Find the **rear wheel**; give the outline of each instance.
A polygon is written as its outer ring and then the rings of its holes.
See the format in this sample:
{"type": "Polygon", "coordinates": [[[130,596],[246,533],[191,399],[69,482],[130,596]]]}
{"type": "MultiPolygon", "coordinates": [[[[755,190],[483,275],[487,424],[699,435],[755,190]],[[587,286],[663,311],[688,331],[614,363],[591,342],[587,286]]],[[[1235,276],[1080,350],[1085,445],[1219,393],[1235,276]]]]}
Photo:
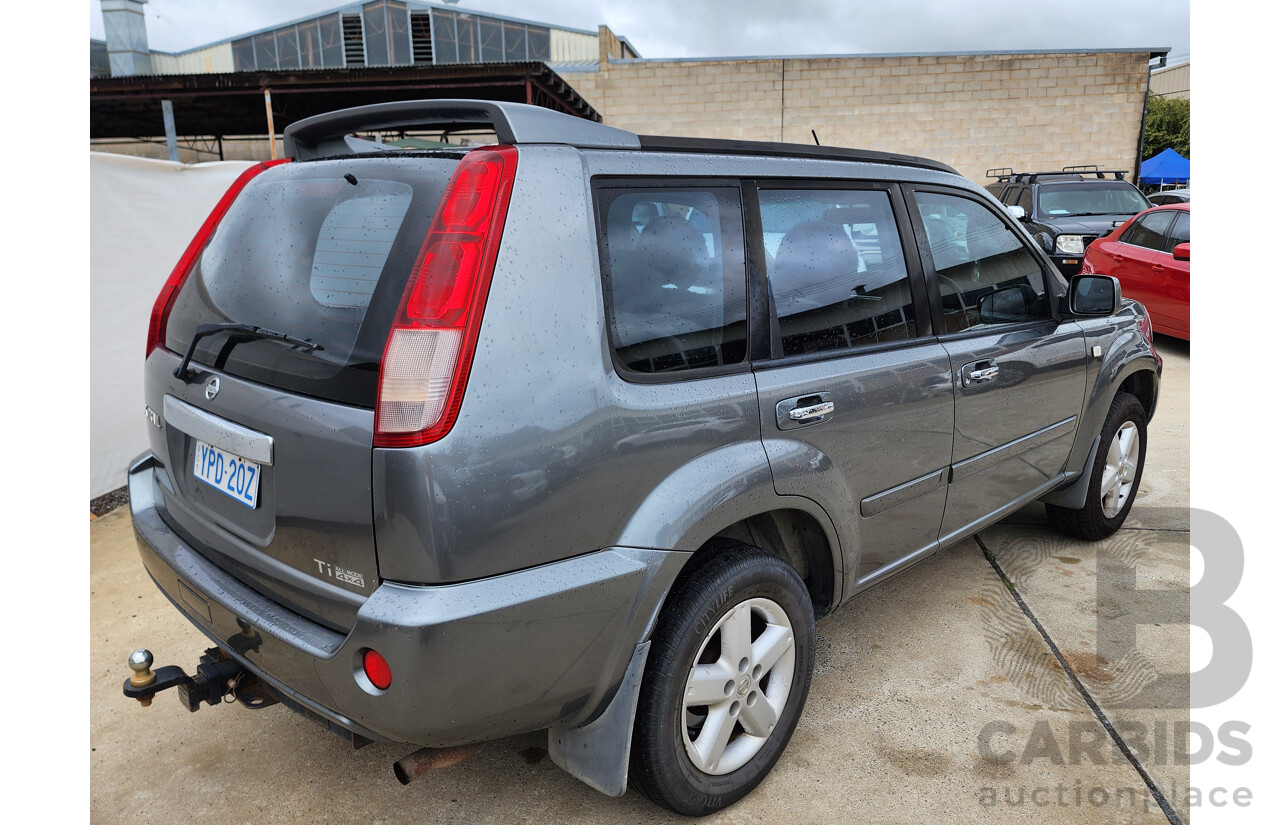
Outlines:
{"type": "Polygon", "coordinates": [[[1146,436],[1146,411],[1136,396],[1120,392],[1113,401],[1102,429],[1100,445],[1093,467],[1084,507],[1078,511],[1046,503],[1046,515],[1055,528],[1069,535],[1088,540],[1099,540],[1114,534],[1125,521],[1137,496],[1145,460],[1146,436]]]}
{"type": "Polygon", "coordinates": [[[700,561],[676,584],[655,630],[637,709],[630,768],[631,784],[663,807],[685,815],[707,815],[738,801],[762,781],[779,758],[793,732],[806,699],[812,675],[815,633],[812,605],[803,581],[789,565],[761,550],[737,544],[700,561]]]}

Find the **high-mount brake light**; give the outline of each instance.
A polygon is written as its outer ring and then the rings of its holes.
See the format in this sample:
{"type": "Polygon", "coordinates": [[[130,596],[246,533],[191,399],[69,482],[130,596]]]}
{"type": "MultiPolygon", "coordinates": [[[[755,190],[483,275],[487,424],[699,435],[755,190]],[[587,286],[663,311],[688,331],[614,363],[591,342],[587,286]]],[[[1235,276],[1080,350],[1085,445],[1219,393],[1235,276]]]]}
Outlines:
{"type": "Polygon", "coordinates": [[[163,345],[168,320],[174,299],[192,270],[196,261],[233,202],[249,181],[268,168],[288,162],[288,158],[259,163],[244,170],[223,195],[189,244],[161,290],[153,306],[149,326],[146,353],[148,357],[156,349],[163,345]]]}
{"type": "Polygon", "coordinates": [[[514,146],[494,146],[471,151],[459,162],[425,238],[388,339],[380,369],[374,443],[380,447],[416,446],[438,440],[449,432],[457,418],[466,387],[513,186],[518,152],[514,146]]]}

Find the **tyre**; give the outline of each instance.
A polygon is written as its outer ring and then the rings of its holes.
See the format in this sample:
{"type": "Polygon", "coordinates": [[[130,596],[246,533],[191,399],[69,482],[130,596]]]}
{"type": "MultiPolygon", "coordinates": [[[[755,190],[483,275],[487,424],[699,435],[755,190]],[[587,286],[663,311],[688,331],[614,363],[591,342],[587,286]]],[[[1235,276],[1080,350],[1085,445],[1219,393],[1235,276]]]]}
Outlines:
{"type": "Polygon", "coordinates": [[[701,559],[693,559],[668,598],[655,630],[639,697],[629,773],[632,785],[658,804],[680,814],[695,816],[710,814],[736,802],[758,785],[773,767],[791,737],[806,700],[812,677],[815,641],[814,614],[809,594],[799,575],[785,562],[756,548],[733,543],[701,559]]]}
{"type": "Polygon", "coordinates": [[[1084,507],[1078,511],[1047,503],[1046,512],[1050,522],[1059,531],[1075,537],[1091,541],[1103,539],[1115,533],[1125,521],[1137,496],[1144,466],[1147,437],[1145,409],[1137,398],[1127,393],[1119,393],[1113,401],[1102,429],[1100,445],[1093,467],[1084,507]]]}

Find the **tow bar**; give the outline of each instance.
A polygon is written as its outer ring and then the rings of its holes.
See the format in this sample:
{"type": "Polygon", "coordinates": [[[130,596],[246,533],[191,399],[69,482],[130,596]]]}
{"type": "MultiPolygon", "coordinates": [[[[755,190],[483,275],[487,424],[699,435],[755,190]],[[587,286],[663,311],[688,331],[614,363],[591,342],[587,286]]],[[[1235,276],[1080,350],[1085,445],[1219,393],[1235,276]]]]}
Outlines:
{"type": "Polygon", "coordinates": [[[255,709],[274,704],[278,701],[253,674],[218,647],[207,649],[201,657],[194,676],[189,676],[179,666],[166,666],[151,671],[154,658],[150,651],[143,649],[134,651],[127,660],[133,674],[124,681],[123,692],[127,698],[135,699],[144,707],[149,706],[155,694],[175,686],[181,703],[190,713],[199,710],[201,702],[211,706],[222,703],[224,697],[255,709]]]}

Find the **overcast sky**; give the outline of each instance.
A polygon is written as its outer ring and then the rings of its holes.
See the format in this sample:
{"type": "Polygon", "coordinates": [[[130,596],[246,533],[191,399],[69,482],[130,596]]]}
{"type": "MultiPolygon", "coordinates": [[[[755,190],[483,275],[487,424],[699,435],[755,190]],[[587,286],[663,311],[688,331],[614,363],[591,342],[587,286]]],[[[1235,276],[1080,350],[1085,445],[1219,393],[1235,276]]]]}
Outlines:
{"type": "MultiPolygon", "coordinates": [[[[725,0],[648,0],[624,3],[590,0],[466,0],[458,8],[498,13],[573,28],[593,30],[602,23],[627,38],[644,57],[676,57],[829,54],[1125,47],[1170,47],[1169,63],[1186,61],[1190,55],[1190,0],[1074,0],[1069,3],[1045,3],[1034,0],[725,0]]],[[[181,51],[338,7],[341,0],[151,0],[145,5],[150,48],[163,51],[181,51]]],[[[91,37],[104,37],[99,0],[89,0],[91,37]]]]}

